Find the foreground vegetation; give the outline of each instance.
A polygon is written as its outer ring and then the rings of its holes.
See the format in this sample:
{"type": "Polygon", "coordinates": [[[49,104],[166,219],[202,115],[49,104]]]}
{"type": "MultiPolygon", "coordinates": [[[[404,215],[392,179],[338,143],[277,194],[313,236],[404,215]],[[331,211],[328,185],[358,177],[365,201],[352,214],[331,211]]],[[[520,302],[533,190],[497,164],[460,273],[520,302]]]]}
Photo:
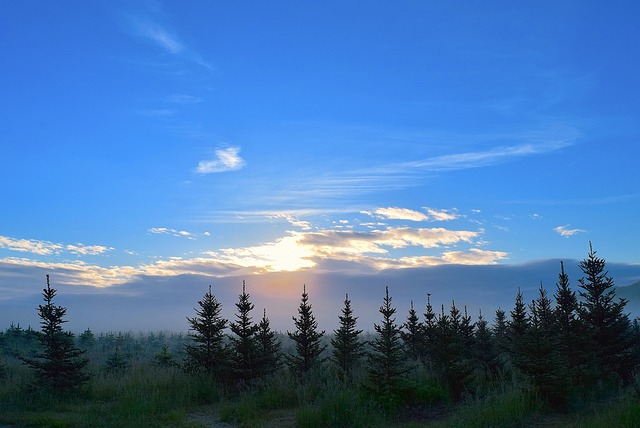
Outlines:
{"type": "Polygon", "coordinates": [[[48,282],[38,312],[42,321],[40,332],[13,324],[0,334],[0,425],[54,427],[221,427],[226,426],[265,427],[461,427],[562,426],[587,427],[640,425],[640,326],[624,313],[625,300],[615,298],[612,279],[606,274],[604,261],[592,249],[583,263],[578,295],[571,288],[562,264],[552,301],[541,284],[538,297],[527,306],[519,290],[510,316],[498,309],[491,325],[480,313],[476,321],[454,304],[435,313],[429,296],[422,318],[412,306],[403,324],[396,322],[396,313],[388,288],[379,309],[381,320],[369,334],[359,330],[349,297],[345,296],[339,327],[330,336],[319,330],[305,289],[294,322],[295,330],[284,335],[271,330],[266,310],[256,324],[250,314],[254,309],[244,283],[236,307],[236,318],[230,322],[220,317],[221,306],[209,289],[188,321],[191,329],[190,335],[162,333],[103,333],[96,336],[89,329],[76,337],[62,329],[67,309],[54,305],[55,291],[48,282]]]}

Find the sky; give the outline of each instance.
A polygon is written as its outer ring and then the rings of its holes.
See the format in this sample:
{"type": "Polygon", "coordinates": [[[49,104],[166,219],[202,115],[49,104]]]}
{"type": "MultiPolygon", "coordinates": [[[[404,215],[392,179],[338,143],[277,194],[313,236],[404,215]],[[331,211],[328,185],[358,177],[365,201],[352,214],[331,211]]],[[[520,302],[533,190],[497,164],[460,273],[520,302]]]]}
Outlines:
{"type": "MultiPolygon", "coordinates": [[[[376,313],[385,281],[392,292],[404,296],[407,278],[439,276],[445,298],[474,301],[478,294],[509,285],[508,300],[520,284],[513,280],[499,287],[489,278],[472,289],[457,287],[452,278],[474,278],[474,269],[522,270],[539,262],[584,259],[592,242],[599,255],[620,267],[622,287],[640,279],[639,181],[640,90],[639,3],[633,1],[595,2],[332,1],[314,2],[106,1],[0,2],[0,200],[0,327],[9,322],[34,323],[32,314],[48,272],[55,287],[86,307],[82,323],[91,325],[92,313],[105,328],[145,327],[132,311],[143,306],[162,308],[163,328],[187,329],[185,317],[210,283],[231,310],[242,281],[286,330],[303,284],[333,318],[347,292],[374,303],[356,308],[376,313]],[[349,287],[365,277],[376,286],[349,287]]],[[[421,283],[412,298],[422,304],[428,287],[421,283]]]]}

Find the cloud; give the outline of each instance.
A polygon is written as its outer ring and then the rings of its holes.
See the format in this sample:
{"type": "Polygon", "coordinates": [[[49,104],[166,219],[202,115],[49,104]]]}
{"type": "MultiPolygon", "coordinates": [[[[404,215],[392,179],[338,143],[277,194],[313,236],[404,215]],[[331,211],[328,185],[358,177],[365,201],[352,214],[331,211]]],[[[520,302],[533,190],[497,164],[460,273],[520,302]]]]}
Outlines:
{"type": "Polygon", "coordinates": [[[432,221],[448,221],[456,219],[460,216],[447,210],[439,210],[428,208],[426,208],[427,213],[432,221]]]}
{"type": "Polygon", "coordinates": [[[389,207],[385,208],[378,208],[372,213],[364,210],[362,213],[375,216],[382,219],[397,220],[407,220],[419,222],[422,221],[447,221],[457,219],[458,215],[447,210],[438,210],[430,208],[425,208],[426,214],[421,212],[409,209],[396,207],[389,207]]]}
{"type": "Polygon", "coordinates": [[[235,171],[241,169],[245,166],[245,161],[239,156],[240,148],[231,146],[233,147],[221,148],[215,150],[215,159],[209,160],[204,160],[199,162],[196,168],[196,172],[203,175],[207,174],[231,171],[235,171]]]}
{"type": "MultiPolygon", "coordinates": [[[[178,237],[185,237],[189,239],[196,239],[197,234],[191,232],[169,228],[163,227],[155,227],[147,229],[147,233],[153,234],[168,235],[178,237]]],[[[204,234],[207,235],[207,233],[204,234]]]]}
{"type": "Polygon", "coordinates": [[[577,233],[580,233],[587,232],[586,230],[578,229],[568,229],[566,228],[570,225],[567,225],[563,226],[559,226],[554,228],[553,230],[558,233],[563,237],[568,238],[572,236],[577,233]]]}
{"type": "Polygon", "coordinates": [[[425,214],[420,212],[404,208],[392,207],[386,208],[379,208],[374,211],[374,214],[378,217],[383,219],[402,220],[421,221],[425,221],[429,218],[425,214]]]}
{"type": "Polygon", "coordinates": [[[57,244],[46,241],[27,239],[16,239],[4,236],[0,236],[0,248],[4,248],[11,251],[26,252],[41,255],[49,255],[58,253],[65,247],[61,244],[57,244]]]}
{"type": "Polygon", "coordinates": [[[194,104],[199,103],[203,101],[201,98],[189,95],[181,94],[173,94],[168,98],[169,102],[175,103],[178,104],[194,104]]]}
{"type": "Polygon", "coordinates": [[[266,217],[277,219],[284,219],[293,226],[299,227],[303,230],[311,230],[311,226],[310,222],[306,221],[302,221],[287,213],[275,213],[266,217]]]}
{"type": "Polygon", "coordinates": [[[159,23],[151,16],[135,16],[131,15],[124,18],[126,19],[128,31],[136,36],[158,47],[171,55],[182,58],[195,63],[209,69],[213,68],[210,63],[203,58],[200,54],[190,47],[183,43],[177,34],[159,23]]]}
{"type": "Polygon", "coordinates": [[[74,245],[70,244],[68,245],[41,240],[25,239],[17,239],[4,236],[0,236],[0,248],[4,248],[13,251],[30,253],[43,256],[56,255],[66,252],[73,254],[82,256],[91,255],[99,255],[109,251],[114,250],[114,248],[100,245],[86,245],[79,243],[74,245]]]}
{"type": "Polygon", "coordinates": [[[177,54],[181,52],[185,49],[183,45],[179,40],[177,36],[154,22],[137,19],[133,19],[132,22],[137,34],[150,41],[168,52],[172,54],[177,54]]]}

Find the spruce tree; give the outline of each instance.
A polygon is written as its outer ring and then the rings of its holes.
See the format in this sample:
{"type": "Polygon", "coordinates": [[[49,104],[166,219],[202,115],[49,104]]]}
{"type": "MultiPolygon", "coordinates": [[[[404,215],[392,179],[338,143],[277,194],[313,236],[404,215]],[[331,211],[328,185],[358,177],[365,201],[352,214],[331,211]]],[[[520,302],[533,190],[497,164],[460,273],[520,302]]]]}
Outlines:
{"type": "Polygon", "coordinates": [[[178,365],[174,355],[170,351],[168,345],[164,343],[160,352],[153,356],[153,361],[151,362],[155,365],[166,368],[173,367],[177,367],[178,365]]]}
{"type": "Polygon", "coordinates": [[[122,376],[130,367],[130,362],[128,357],[121,352],[119,347],[116,347],[114,351],[109,355],[105,363],[104,370],[107,375],[112,375],[118,377],[122,376]]]}
{"type": "Polygon", "coordinates": [[[195,310],[197,315],[192,318],[186,317],[191,329],[190,337],[194,343],[186,346],[186,358],[185,365],[187,370],[204,371],[219,378],[228,367],[228,352],[224,345],[224,332],[228,321],[221,316],[221,305],[211,291],[211,285],[202,300],[198,301],[199,308],[195,310]]]}
{"type": "Polygon", "coordinates": [[[46,304],[37,306],[40,319],[41,330],[38,336],[41,345],[42,351],[33,358],[20,358],[24,363],[36,370],[37,378],[36,385],[47,387],[57,392],[64,392],[79,388],[87,381],[89,377],[84,370],[89,361],[82,355],[86,352],[74,347],[74,337],[72,333],[63,331],[62,324],[68,321],[64,319],[67,309],[64,307],[55,305],[53,301],[57,291],[50,286],[50,277],[46,274],[46,282],[47,286],[43,291],[43,298],[46,304]]]}
{"type": "Polygon", "coordinates": [[[303,291],[300,304],[298,310],[298,318],[292,317],[296,330],[292,333],[287,331],[288,336],[294,341],[296,350],[295,354],[289,354],[286,359],[289,367],[296,373],[301,374],[305,373],[322,362],[321,356],[322,352],[326,349],[326,345],[321,345],[321,340],[325,333],[324,331],[318,331],[318,325],[312,312],[312,308],[308,301],[308,295],[306,291],[306,285],[303,285],[303,291]]]}
{"type": "Polygon", "coordinates": [[[526,350],[529,330],[530,328],[530,320],[524,300],[520,288],[518,288],[515,304],[513,309],[510,313],[511,319],[508,324],[507,334],[505,340],[511,362],[517,368],[522,371],[525,370],[526,360],[526,350]]]}
{"type": "Polygon", "coordinates": [[[590,250],[588,256],[579,264],[584,276],[579,279],[581,301],[579,308],[579,313],[588,334],[594,354],[596,366],[601,381],[609,380],[614,375],[626,382],[630,381],[637,362],[633,360],[630,319],[624,312],[627,300],[622,298],[615,300],[614,282],[605,269],[605,260],[597,256],[590,242],[590,250]]]}
{"type": "Polygon", "coordinates": [[[495,342],[498,354],[498,362],[500,370],[504,370],[506,362],[508,358],[507,336],[508,332],[508,323],[506,319],[506,312],[500,308],[496,310],[493,325],[491,329],[495,342]]]}
{"type": "Polygon", "coordinates": [[[269,319],[266,314],[266,309],[263,309],[263,316],[258,325],[258,329],[256,335],[258,346],[258,353],[259,357],[258,366],[259,375],[266,375],[278,370],[281,365],[281,343],[276,336],[275,332],[271,329],[269,319]]]}
{"type": "Polygon", "coordinates": [[[569,277],[565,271],[563,262],[561,262],[554,298],[556,303],[555,314],[558,336],[558,347],[560,359],[560,363],[563,367],[570,382],[576,389],[587,386],[590,382],[586,373],[586,368],[588,361],[589,347],[589,340],[585,338],[578,314],[579,305],[575,292],[570,288],[569,277]]]}
{"type": "Polygon", "coordinates": [[[400,333],[400,327],[395,322],[394,314],[396,313],[396,309],[392,305],[392,299],[389,295],[388,286],[385,289],[385,297],[379,311],[382,316],[382,324],[374,324],[374,328],[377,333],[375,339],[371,343],[372,350],[369,355],[369,377],[374,390],[384,395],[392,392],[401,378],[409,369],[406,363],[406,359],[407,353],[402,341],[400,333]]]}
{"type": "Polygon", "coordinates": [[[413,305],[413,301],[411,301],[406,323],[402,324],[402,330],[400,331],[401,337],[404,343],[408,353],[411,357],[417,360],[419,359],[423,353],[423,327],[419,320],[417,313],[413,305]]]}
{"type": "Polygon", "coordinates": [[[434,363],[434,343],[436,332],[437,315],[434,311],[430,301],[431,294],[427,292],[427,303],[424,315],[423,332],[423,340],[422,359],[423,363],[429,367],[432,367],[434,363]]]}
{"type": "Polygon", "coordinates": [[[360,340],[361,330],[356,329],[357,319],[353,314],[348,294],[345,296],[344,305],[342,309],[342,315],[339,316],[340,326],[337,330],[334,330],[334,338],[331,339],[331,344],[333,348],[331,359],[338,369],[341,377],[346,380],[351,378],[355,369],[359,366],[361,360],[365,354],[364,349],[365,343],[360,340]]]}
{"type": "Polygon", "coordinates": [[[236,316],[237,321],[230,323],[230,329],[234,335],[230,336],[232,357],[232,367],[236,380],[247,382],[257,376],[258,372],[258,344],[256,336],[258,329],[258,325],[254,324],[250,312],[254,309],[254,305],[250,301],[250,297],[246,290],[246,285],[243,280],[242,288],[242,292],[239,296],[239,300],[236,304],[237,311],[236,316]]]}
{"type": "Polygon", "coordinates": [[[556,318],[551,302],[541,282],[537,299],[533,301],[530,307],[531,314],[530,327],[525,337],[524,351],[525,361],[521,367],[526,375],[530,378],[535,391],[540,398],[555,406],[562,406],[566,400],[569,381],[566,371],[562,367],[556,318]]]}
{"type": "Polygon", "coordinates": [[[484,318],[480,310],[475,331],[473,353],[476,361],[484,378],[491,380],[497,378],[500,372],[500,368],[499,353],[492,330],[489,328],[488,323],[484,318]]]}

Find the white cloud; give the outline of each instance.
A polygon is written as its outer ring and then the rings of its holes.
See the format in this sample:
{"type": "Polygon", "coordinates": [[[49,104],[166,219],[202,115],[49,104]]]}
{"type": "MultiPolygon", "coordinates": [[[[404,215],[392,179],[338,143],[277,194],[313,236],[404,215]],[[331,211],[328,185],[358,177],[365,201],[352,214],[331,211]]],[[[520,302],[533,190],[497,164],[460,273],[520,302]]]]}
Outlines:
{"type": "Polygon", "coordinates": [[[426,208],[427,213],[432,221],[448,221],[456,219],[460,216],[447,210],[439,210],[428,208],[426,208]]]}
{"type": "Polygon", "coordinates": [[[300,220],[290,214],[286,213],[274,213],[266,216],[269,218],[280,219],[284,219],[293,226],[301,228],[303,230],[311,230],[311,226],[310,222],[300,220]]]}
{"type": "Polygon", "coordinates": [[[62,244],[58,244],[47,241],[28,239],[16,239],[4,236],[0,236],[0,248],[5,248],[12,251],[25,252],[41,255],[47,255],[56,254],[63,250],[64,246],[62,244]]]}
{"type": "Polygon", "coordinates": [[[425,214],[420,212],[404,208],[394,207],[389,207],[385,208],[379,208],[374,211],[374,214],[378,217],[384,219],[400,220],[421,221],[425,221],[429,218],[425,214]]]}
{"type": "Polygon", "coordinates": [[[157,24],[149,21],[139,20],[132,20],[137,34],[143,37],[172,54],[177,54],[183,51],[184,47],[176,35],[157,24]]]}
{"type": "MultiPolygon", "coordinates": [[[[147,232],[151,234],[155,234],[168,235],[176,237],[185,237],[193,240],[197,238],[197,234],[183,230],[179,230],[171,228],[161,227],[148,228],[147,232]]],[[[208,232],[205,232],[204,235],[208,237],[208,232]]]]}
{"type": "Polygon", "coordinates": [[[409,209],[396,207],[389,207],[385,208],[378,208],[373,213],[365,211],[361,212],[368,215],[374,215],[379,218],[393,220],[407,220],[419,222],[420,221],[447,221],[456,219],[459,216],[449,210],[438,210],[426,207],[424,209],[426,210],[426,214],[421,212],[409,209]]]}
{"type": "Polygon", "coordinates": [[[92,255],[99,255],[114,249],[115,248],[99,245],[85,245],[80,243],[67,245],[59,243],[53,243],[48,241],[28,239],[17,239],[4,236],[0,236],[0,248],[4,248],[11,251],[26,252],[43,256],[54,255],[58,255],[65,252],[81,256],[92,255]]]}
{"type": "Polygon", "coordinates": [[[232,146],[233,147],[220,148],[215,150],[215,159],[209,160],[204,160],[199,162],[196,168],[196,172],[200,174],[206,174],[230,171],[235,171],[241,169],[245,166],[245,161],[239,156],[240,148],[232,146]]]}
{"type": "Polygon", "coordinates": [[[77,255],[99,255],[104,253],[108,251],[114,250],[114,248],[100,245],[84,245],[80,243],[74,245],[66,245],[65,249],[70,252],[77,255]]]}
{"type": "Polygon", "coordinates": [[[581,233],[586,232],[586,230],[578,229],[568,229],[569,225],[565,225],[563,226],[559,226],[554,228],[553,230],[558,233],[563,237],[568,238],[572,236],[577,233],[581,233]]]}

